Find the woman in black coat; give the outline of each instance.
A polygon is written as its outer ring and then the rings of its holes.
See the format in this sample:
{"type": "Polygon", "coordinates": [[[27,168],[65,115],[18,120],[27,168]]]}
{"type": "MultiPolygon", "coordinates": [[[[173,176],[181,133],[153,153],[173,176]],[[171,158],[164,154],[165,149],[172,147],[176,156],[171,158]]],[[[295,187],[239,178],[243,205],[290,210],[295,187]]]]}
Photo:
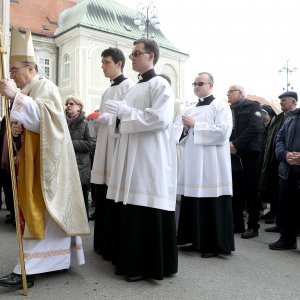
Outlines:
{"type": "Polygon", "coordinates": [[[81,182],[84,199],[88,218],[89,218],[88,205],[88,197],[90,185],[91,169],[91,152],[95,150],[95,138],[90,137],[88,125],[85,121],[85,115],[83,111],[83,101],[73,96],[69,96],[65,102],[66,110],[65,108],[66,117],[69,129],[75,152],[81,182]]]}

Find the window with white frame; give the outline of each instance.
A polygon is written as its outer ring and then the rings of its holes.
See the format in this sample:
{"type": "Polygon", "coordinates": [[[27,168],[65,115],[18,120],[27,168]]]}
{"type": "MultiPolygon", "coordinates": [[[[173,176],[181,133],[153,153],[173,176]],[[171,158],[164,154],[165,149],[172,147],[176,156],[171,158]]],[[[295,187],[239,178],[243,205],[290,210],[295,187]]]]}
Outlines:
{"type": "Polygon", "coordinates": [[[50,60],[46,58],[39,58],[39,67],[43,70],[46,77],[49,78],[50,74],[50,60]]]}
{"type": "Polygon", "coordinates": [[[70,58],[69,54],[65,54],[63,57],[63,72],[62,76],[63,78],[61,79],[68,79],[70,76],[70,58]]]}

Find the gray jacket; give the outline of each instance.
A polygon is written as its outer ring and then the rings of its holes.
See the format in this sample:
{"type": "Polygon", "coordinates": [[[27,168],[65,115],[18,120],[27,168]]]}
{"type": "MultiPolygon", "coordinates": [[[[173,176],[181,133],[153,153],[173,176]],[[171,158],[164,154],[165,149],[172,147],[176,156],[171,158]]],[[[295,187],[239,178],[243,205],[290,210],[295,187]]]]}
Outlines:
{"type": "Polygon", "coordinates": [[[68,121],[68,125],[75,152],[81,183],[83,185],[87,185],[90,183],[91,173],[91,154],[95,149],[96,142],[94,138],[90,137],[88,125],[85,121],[85,117],[84,112],[81,112],[77,119],[70,123],[68,121]]]}

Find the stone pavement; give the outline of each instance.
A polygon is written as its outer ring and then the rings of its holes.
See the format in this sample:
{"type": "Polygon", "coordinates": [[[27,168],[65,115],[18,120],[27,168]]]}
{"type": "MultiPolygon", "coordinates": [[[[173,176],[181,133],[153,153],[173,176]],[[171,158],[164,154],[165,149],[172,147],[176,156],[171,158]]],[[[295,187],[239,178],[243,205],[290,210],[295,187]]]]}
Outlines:
{"type": "MultiPolygon", "coordinates": [[[[71,299],[79,300],[100,299],[217,299],[300,299],[300,241],[298,237],[298,250],[272,251],[268,249],[268,244],[278,239],[279,233],[265,233],[263,229],[267,226],[261,223],[262,227],[258,237],[248,240],[241,239],[237,233],[235,237],[236,250],[231,256],[223,256],[207,259],[202,259],[198,253],[179,251],[179,273],[162,281],[149,280],[133,283],[125,282],[123,278],[114,275],[111,263],[104,260],[93,252],[92,245],[93,235],[83,237],[84,246],[86,257],[86,265],[79,267],[74,264],[68,272],[43,275],[37,277],[33,288],[29,289],[29,294],[26,299],[50,300],[71,299]]],[[[0,233],[1,237],[0,254],[0,276],[10,273],[15,265],[17,257],[17,243],[14,228],[10,225],[4,224],[6,211],[0,210],[0,233]]],[[[0,299],[22,299],[22,290],[11,289],[0,287],[0,299]]],[[[93,230],[93,222],[90,222],[91,230],[93,230]]]]}

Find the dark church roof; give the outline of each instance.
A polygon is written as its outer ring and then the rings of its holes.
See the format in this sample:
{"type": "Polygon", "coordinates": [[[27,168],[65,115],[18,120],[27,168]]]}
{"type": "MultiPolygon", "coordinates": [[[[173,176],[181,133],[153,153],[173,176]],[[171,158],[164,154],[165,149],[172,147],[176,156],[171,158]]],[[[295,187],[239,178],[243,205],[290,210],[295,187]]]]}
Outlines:
{"type": "MultiPolygon", "coordinates": [[[[63,11],[60,16],[59,21],[59,26],[55,32],[55,36],[58,36],[68,31],[77,26],[81,26],[120,36],[126,37],[135,40],[141,37],[142,33],[134,23],[134,20],[137,16],[137,11],[133,9],[111,0],[84,0],[70,8],[63,11]]],[[[149,28],[149,33],[150,35],[154,34],[155,40],[159,43],[160,47],[166,48],[178,52],[180,52],[163,34],[160,30],[156,29],[150,23],[149,28]]]]}

